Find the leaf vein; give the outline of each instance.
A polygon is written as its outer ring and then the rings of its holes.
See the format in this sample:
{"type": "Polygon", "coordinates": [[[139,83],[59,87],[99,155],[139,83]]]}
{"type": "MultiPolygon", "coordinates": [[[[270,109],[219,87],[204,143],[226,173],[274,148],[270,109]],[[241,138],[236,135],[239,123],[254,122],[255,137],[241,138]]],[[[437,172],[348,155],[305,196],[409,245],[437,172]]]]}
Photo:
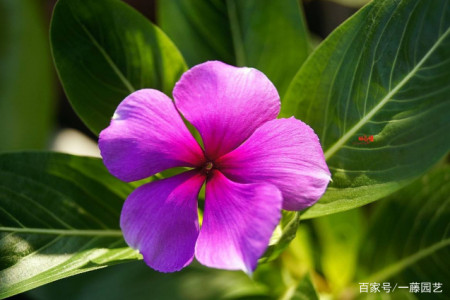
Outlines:
{"type": "Polygon", "coordinates": [[[131,94],[133,92],[136,90],[133,86],[124,75],[105,50],[90,32],[82,23],[76,16],[74,13],[73,16],[74,18],[88,37],[97,49],[100,52],[114,72],[118,77],[131,94]]]}
{"type": "Polygon", "coordinates": [[[421,67],[428,59],[434,52],[437,48],[448,35],[450,33],[450,29],[447,29],[445,33],[443,34],[423,57],[419,62],[388,94],[372,109],[342,137],[338,139],[336,143],[325,152],[325,157],[327,160],[331,157],[362,127],[379,111],[380,111],[387,102],[416,74],[421,67]]]}

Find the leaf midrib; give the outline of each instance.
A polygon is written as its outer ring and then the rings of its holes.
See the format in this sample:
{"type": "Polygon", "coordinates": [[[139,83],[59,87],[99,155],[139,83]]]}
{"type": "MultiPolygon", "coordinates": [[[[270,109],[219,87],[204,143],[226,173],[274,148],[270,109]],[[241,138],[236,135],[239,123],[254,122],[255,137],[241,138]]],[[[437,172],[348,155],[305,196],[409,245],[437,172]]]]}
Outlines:
{"type": "Polygon", "coordinates": [[[9,227],[0,227],[0,232],[9,232],[20,233],[39,234],[57,235],[66,236],[94,236],[99,237],[97,236],[110,237],[122,237],[122,233],[121,230],[116,230],[112,229],[102,230],[78,229],[60,229],[38,228],[31,228],[9,227]]]}
{"type": "Polygon", "coordinates": [[[445,32],[436,42],[413,69],[409,73],[372,109],[357,123],[331,147],[324,153],[325,159],[327,160],[333,156],[350,138],[372,118],[375,114],[379,112],[386,103],[411,79],[418,71],[421,67],[428,59],[433,53],[440,45],[450,32],[450,28],[445,31],[445,32]]]}
{"type": "Polygon", "coordinates": [[[93,44],[105,59],[108,64],[119,78],[120,80],[124,85],[130,93],[132,93],[137,90],[134,87],[121,71],[105,50],[91,33],[75,15],[74,13],[73,16],[76,21],[91,41],[93,44]]]}

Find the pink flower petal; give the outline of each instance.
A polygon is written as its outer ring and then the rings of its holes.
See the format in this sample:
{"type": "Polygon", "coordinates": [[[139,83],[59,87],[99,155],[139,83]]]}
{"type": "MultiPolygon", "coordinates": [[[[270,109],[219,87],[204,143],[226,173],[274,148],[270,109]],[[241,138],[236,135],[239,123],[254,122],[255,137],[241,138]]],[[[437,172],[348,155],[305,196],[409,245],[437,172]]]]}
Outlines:
{"type": "Polygon", "coordinates": [[[100,133],[99,145],[104,163],[110,172],[123,181],[133,181],[145,178],[172,167],[189,167],[200,165],[203,159],[203,154],[201,148],[195,140],[183,122],[171,99],[159,91],[151,89],[143,89],[133,93],[123,100],[118,107],[109,126],[100,133]]]}
{"type": "Polygon", "coordinates": [[[226,176],[235,181],[245,183],[264,182],[274,184],[283,193],[283,209],[290,210],[301,210],[313,204],[323,195],[330,180],[330,175],[318,137],[309,126],[298,120],[291,118],[270,121],[261,126],[245,143],[235,150],[220,158],[217,162],[218,167],[226,176]]]}
{"type": "Polygon", "coordinates": [[[264,252],[274,229],[278,223],[281,216],[281,207],[282,197],[280,192],[275,186],[268,184],[240,184],[231,181],[218,171],[214,171],[213,175],[206,184],[206,195],[204,217],[202,226],[195,249],[195,255],[198,261],[206,266],[232,270],[241,269],[250,274],[256,268],[258,259],[264,252]]]}
{"type": "Polygon", "coordinates": [[[120,224],[127,244],[141,252],[146,263],[155,270],[169,272],[180,270],[193,260],[195,244],[199,230],[197,210],[197,199],[199,191],[206,178],[193,170],[173,177],[145,184],[134,191],[127,199],[124,204],[121,215],[120,224]]]}
{"type": "Polygon", "coordinates": [[[246,139],[262,124],[273,119],[278,115],[280,108],[279,96],[274,86],[265,75],[256,69],[248,68],[238,68],[216,61],[211,61],[196,66],[184,73],[174,88],[173,95],[177,107],[187,120],[195,126],[202,137],[208,159],[214,159],[232,150],[238,146],[246,139]]]}

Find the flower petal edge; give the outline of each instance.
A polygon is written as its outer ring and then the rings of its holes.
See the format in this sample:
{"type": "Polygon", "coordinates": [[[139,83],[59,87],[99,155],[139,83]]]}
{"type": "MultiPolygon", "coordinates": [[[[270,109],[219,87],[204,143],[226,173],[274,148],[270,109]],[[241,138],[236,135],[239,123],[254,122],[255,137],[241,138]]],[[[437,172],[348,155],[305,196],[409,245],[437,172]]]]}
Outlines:
{"type": "Polygon", "coordinates": [[[194,256],[194,250],[199,230],[197,207],[197,199],[199,191],[205,180],[204,176],[194,171],[190,171],[168,178],[148,183],[136,189],[126,200],[121,213],[120,224],[126,242],[133,248],[138,249],[143,256],[147,265],[156,270],[163,272],[172,272],[180,270],[190,263],[194,256]]]}
{"type": "Polygon", "coordinates": [[[201,263],[209,267],[233,270],[240,269],[249,274],[255,270],[258,260],[267,248],[272,234],[281,217],[281,209],[282,197],[280,192],[275,186],[268,184],[241,184],[231,181],[218,171],[214,171],[206,186],[206,196],[203,222],[195,249],[195,257],[201,263]]]}
{"type": "Polygon", "coordinates": [[[201,164],[203,157],[203,152],[183,122],[171,99],[161,92],[153,89],[142,89],[131,94],[122,101],[116,110],[109,126],[100,133],[99,140],[99,146],[104,164],[111,173],[123,181],[133,181],[143,179],[167,169],[175,167],[192,167],[201,164]]]}

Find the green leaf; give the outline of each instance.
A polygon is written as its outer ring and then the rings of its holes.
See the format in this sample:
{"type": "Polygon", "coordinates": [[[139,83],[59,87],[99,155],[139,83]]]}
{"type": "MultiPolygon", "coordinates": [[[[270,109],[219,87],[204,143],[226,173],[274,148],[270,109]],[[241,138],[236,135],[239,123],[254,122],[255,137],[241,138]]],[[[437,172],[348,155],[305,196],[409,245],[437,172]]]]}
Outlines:
{"type": "Polygon", "coordinates": [[[193,264],[179,272],[166,274],[153,271],[141,261],[119,265],[97,271],[76,276],[52,283],[29,292],[33,299],[52,300],[84,300],[88,299],[103,300],[121,300],[125,299],[142,300],[154,299],[161,300],[173,300],[194,299],[199,300],[240,299],[246,295],[258,295],[259,299],[265,299],[263,296],[266,291],[265,287],[252,281],[244,272],[234,272],[212,269],[193,264]]]}
{"type": "Polygon", "coordinates": [[[265,73],[272,81],[278,89],[280,95],[284,94],[289,83],[308,55],[309,51],[309,46],[306,27],[301,9],[297,0],[274,1],[270,0],[173,0],[171,1],[159,1],[159,15],[161,27],[177,44],[190,66],[198,64],[207,60],[220,60],[233,65],[254,67],[265,73]]]}
{"type": "Polygon", "coordinates": [[[108,125],[116,107],[126,96],[137,89],[148,88],[158,89],[170,96],[175,83],[186,69],[183,58],[176,48],[163,32],[151,23],[143,16],[127,5],[117,0],[60,0],[55,7],[51,27],[51,43],[56,66],[65,91],[72,105],[77,113],[85,123],[94,133],[98,133],[108,125]]]}
{"type": "Polygon", "coordinates": [[[122,182],[110,175],[99,159],[81,157],[52,153],[15,153],[0,155],[0,298],[8,297],[58,279],[107,266],[116,263],[140,258],[138,253],[125,244],[118,224],[121,208],[125,197],[133,190],[133,186],[122,182]]]}
{"type": "Polygon", "coordinates": [[[337,3],[341,5],[350,7],[355,8],[359,8],[368,3],[371,0],[328,0],[328,1],[337,3]]]}
{"type": "Polygon", "coordinates": [[[33,0],[18,1],[14,0],[1,0],[0,5],[0,18],[2,22],[0,30],[0,151],[8,151],[22,149],[41,149],[45,147],[48,141],[52,121],[54,96],[53,85],[53,76],[49,48],[47,44],[47,35],[44,28],[44,24],[38,4],[33,0]]]}
{"type": "Polygon", "coordinates": [[[450,150],[450,7],[447,0],[426,1],[422,0],[407,0],[403,1],[375,0],[361,10],[342,25],[323,42],[305,63],[291,84],[282,105],[282,116],[293,115],[309,124],[320,138],[333,179],[326,193],[319,202],[303,214],[302,218],[310,218],[346,210],[363,205],[389,195],[421,175],[444,156],[450,150]],[[363,136],[373,136],[373,142],[365,144],[358,139],[363,136]]]}
{"type": "Polygon", "coordinates": [[[450,165],[437,169],[398,192],[380,204],[370,222],[370,227],[360,251],[360,271],[359,282],[395,282],[401,285],[408,285],[412,282],[442,282],[444,289],[450,285],[450,263],[448,259],[450,252],[450,233],[449,229],[450,211],[450,165]]]}
{"type": "Polygon", "coordinates": [[[263,263],[271,261],[277,258],[286,248],[290,243],[296,236],[297,230],[299,225],[299,221],[300,215],[298,212],[288,211],[282,211],[282,217],[279,224],[276,227],[269,243],[269,247],[261,258],[260,257],[259,263],[263,263]]]}
{"type": "Polygon", "coordinates": [[[318,300],[319,298],[316,291],[311,279],[311,277],[308,273],[307,275],[303,277],[296,287],[293,289],[288,290],[286,294],[280,299],[284,300],[318,300]]]}

